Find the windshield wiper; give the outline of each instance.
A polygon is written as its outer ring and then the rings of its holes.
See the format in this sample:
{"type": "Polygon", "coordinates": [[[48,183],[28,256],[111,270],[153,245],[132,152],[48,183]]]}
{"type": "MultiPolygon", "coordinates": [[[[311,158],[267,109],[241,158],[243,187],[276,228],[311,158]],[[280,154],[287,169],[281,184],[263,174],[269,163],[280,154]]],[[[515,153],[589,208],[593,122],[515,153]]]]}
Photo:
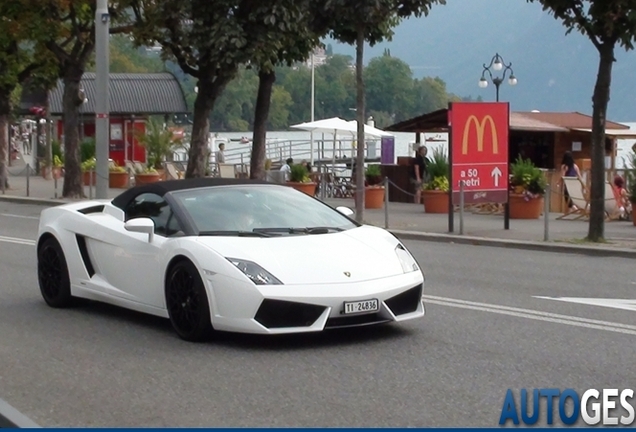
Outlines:
{"type": "Polygon", "coordinates": [[[345,229],[338,227],[313,227],[301,228],[283,227],[278,228],[255,228],[252,232],[263,233],[277,233],[300,234],[326,234],[332,231],[336,231],[339,232],[345,229]]]}
{"type": "Polygon", "coordinates": [[[271,237],[271,235],[267,233],[254,231],[229,230],[214,230],[212,231],[201,231],[198,235],[205,236],[228,236],[249,237],[271,237]]]}

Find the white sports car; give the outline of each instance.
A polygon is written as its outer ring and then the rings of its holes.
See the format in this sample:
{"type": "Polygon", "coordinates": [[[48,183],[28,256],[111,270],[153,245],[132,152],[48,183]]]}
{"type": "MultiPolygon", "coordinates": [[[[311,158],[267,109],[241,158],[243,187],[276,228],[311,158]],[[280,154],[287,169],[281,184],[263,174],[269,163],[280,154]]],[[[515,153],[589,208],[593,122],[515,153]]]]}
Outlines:
{"type": "Polygon", "coordinates": [[[169,319],[178,336],[189,341],[203,340],[213,330],[268,334],[312,332],[328,329],[401,321],[422,317],[425,313],[422,298],[424,276],[415,259],[395,236],[383,229],[359,224],[348,217],[354,212],[345,207],[334,208],[288,186],[255,181],[205,178],[166,181],[131,188],[112,200],[83,201],[44,209],[41,214],[37,245],[38,276],[41,293],[47,304],[55,308],[70,306],[77,297],[100,301],[169,319]]]}

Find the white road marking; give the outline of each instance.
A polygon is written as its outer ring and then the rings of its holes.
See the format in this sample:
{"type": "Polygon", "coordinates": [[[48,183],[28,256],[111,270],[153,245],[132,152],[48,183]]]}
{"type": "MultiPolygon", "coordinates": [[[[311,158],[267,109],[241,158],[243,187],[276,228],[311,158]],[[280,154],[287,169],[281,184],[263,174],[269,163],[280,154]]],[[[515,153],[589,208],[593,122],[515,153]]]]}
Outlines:
{"type": "Polygon", "coordinates": [[[19,244],[32,246],[36,244],[36,241],[34,240],[19,238],[10,237],[4,236],[0,236],[0,242],[19,244]]]}
{"type": "Polygon", "coordinates": [[[0,216],[16,218],[22,218],[26,219],[39,220],[39,217],[32,216],[28,216],[18,215],[14,214],[0,213],[0,216]]]}
{"type": "Polygon", "coordinates": [[[636,335],[636,326],[618,323],[590,319],[526,309],[483,303],[467,301],[456,299],[426,295],[423,295],[423,299],[425,303],[435,304],[452,307],[476,310],[481,311],[536,320],[594,329],[632,335],[636,335]]]}
{"type": "Polygon", "coordinates": [[[548,300],[552,300],[566,302],[589,305],[613,308],[625,310],[636,311],[636,300],[632,299],[614,299],[592,298],[559,297],[535,296],[535,298],[548,300]]]}

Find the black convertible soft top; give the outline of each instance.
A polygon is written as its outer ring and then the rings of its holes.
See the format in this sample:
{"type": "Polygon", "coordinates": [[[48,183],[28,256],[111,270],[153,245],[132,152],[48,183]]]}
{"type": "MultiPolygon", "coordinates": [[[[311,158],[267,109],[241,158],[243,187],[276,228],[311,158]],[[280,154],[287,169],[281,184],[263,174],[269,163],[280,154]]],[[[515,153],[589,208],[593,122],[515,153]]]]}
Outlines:
{"type": "Polygon", "coordinates": [[[198,178],[161,181],[131,188],[120,194],[112,200],[112,204],[120,209],[124,209],[130,201],[142,193],[153,193],[163,197],[166,193],[174,191],[192,189],[220,186],[266,184],[271,185],[273,184],[265,181],[248,179],[216,178],[209,178],[198,178]]]}

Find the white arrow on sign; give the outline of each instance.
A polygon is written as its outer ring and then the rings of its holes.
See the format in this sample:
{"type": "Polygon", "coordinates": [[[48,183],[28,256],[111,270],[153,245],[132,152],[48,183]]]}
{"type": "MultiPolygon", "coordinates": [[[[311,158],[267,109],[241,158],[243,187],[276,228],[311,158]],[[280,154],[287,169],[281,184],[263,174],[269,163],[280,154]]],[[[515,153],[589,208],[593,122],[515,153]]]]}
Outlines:
{"type": "Polygon", "coordinates": [[[499,179],[502,175],[502,174],[501,170],[497,167],[496,167],[492,170],[491,175],[493,178],[494,176],[494,181],[495,187],[498,187],[499,185],[499,179]]]}
{"type": "Polygon", "coordinates": [[[553,300],[574,303],[597,306],[626,310],[632,311],[636,311],[636,300],[624,299],[613,299],[591,298],[556,297],[533,296],[539,299],[553,300]]]}

